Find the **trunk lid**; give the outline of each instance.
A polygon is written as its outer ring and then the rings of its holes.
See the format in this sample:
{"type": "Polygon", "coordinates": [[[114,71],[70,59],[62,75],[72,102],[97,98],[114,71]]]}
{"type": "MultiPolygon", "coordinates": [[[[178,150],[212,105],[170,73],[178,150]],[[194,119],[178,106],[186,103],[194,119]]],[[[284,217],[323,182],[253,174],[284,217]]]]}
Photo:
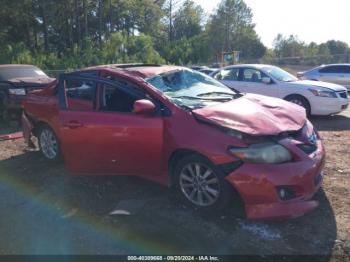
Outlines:
{"type": "Polygon", "coordinates": [[[24,87],[22,88],[31,87],[44,87],[50,83],[51,83],[57,79],[46,77],[26,77],[22,78],[14,78],[7,81],[16,87],[24,87]]]}

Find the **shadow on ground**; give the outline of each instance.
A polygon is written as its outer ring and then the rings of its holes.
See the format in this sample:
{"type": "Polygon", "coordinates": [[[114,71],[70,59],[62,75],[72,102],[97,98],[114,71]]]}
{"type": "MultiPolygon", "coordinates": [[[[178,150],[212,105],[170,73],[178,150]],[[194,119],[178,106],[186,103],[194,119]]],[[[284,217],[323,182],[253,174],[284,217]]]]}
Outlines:
{"type": "Polygon", "coordinates": [[[206,214],[186,208],[176,201],[169,189],[138,178],[118,176],[112,177],[75,177],[68,175],[62,164],[49,164],[36,152],[28,152],[0,161],[0,236],[0,253],[5,254],[161,254],[254,254],[262,255],[277,254],[296,254],[323,255],[327,261],[336,240],[336,224],[333,211],[327,198],[322,191],[314,197],[320,201],[320,208],[298,219],[281,222],[253,222],[242,219],[231,209],[221,213],[206,214]],[[129,215],[109,215],[112,213],[129,212],[129,215]]]}
{"type": "Polygon", "coordinates": [[[3,122],[0,117],[0,135],[3,135],[11,133],[20,131],[21,130],[20,123],[18,122],[14,122],[10,124],[8,123],[3,122]]]}
{"type": "Polygon", "coordinates": [[[346,131],[350,130],[350,119],[348,116],[344,115],[335,115],[333,116],[315,116],[310,119],[318,131],[346,131]]]}

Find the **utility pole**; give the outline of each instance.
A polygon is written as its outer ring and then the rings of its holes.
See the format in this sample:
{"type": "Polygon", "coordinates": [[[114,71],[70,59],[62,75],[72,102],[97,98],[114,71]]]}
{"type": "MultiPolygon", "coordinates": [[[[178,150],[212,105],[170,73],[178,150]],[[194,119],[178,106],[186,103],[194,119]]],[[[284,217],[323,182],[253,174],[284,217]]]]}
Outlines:
{"type": "Polygon", "coordinates": [[[87,4],[86,0],[83,0],[83,4],[84,20],[84,38],[86,39],[88,36],[88,23],[87,10],[88,6],[87,8],[87,4]]]}
{"type": "Polygon", "coordinates": [[[98,32],[99,36],[98,37],[99,43],[99,47],[101,50],[102,46],[102,23],[103,7],[103,2],[104,1],[100,0],[98,2],[98,14],[99,16],[98,29],[99,27],[98,32]]]}
{"type": "Polygon", "coordinates": [[[173,0],[170,0],[169,13],[169,42],[172,42],[172,26],[173,28],[172,23],[172,14],[173,4],[173,0]]]}

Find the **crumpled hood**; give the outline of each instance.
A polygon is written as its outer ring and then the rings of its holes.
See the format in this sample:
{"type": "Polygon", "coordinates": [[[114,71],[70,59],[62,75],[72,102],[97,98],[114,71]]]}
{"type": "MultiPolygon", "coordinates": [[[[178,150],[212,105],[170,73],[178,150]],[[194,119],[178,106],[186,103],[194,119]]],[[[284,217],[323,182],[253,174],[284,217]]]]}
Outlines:
{"type": "Polygon", "coordinates": [[[194,110],[193,113],[203,119],[227,128],[237,130],[252,135],[277,135],[283,132],[300,130],[306,122],[306,114],[305,109],[299,106],[280,99],[264,96],[252,94],[246,94],[240,98],[227,102],[194,110]]]}
{"type": "Polygon", "coordinates": [[[335,84],[321,81],[304,80],[300,80],[300,81],[291,82],[288,84],[298,86],[296,85],[301,85],[313,87],[317,87],[326,88],[335,91],[346,91],[346,88],[340,85],[335,84]]]}
{"type": "Polygon", "coordinates": [[[22,78],[14,78],[7,81],[10,82],[14,85],[17,86],[34,86],[32,85],[39,86],[43,86],[48,84],[56,80],[55,78],[43,77],[26,77],[22,78]]]}

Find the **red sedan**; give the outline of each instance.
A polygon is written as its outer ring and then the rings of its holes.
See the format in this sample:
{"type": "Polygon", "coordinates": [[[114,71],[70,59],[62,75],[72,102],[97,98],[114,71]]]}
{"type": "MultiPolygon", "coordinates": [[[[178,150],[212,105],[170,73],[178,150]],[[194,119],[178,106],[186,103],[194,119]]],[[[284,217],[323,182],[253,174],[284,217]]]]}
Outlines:
{"type": "Polygon", "coordinates": [[[151,65],[109,65],[95,67],[62,75],[58,82],[50,84],[45,90],[31,92],[24,104],[23,124],[26,141],[31,144],[31,135],[37,136],[43,157],[55,161],[63,158],[68,169],[75,174],[137,175],[167,185],[174,186],[182,198],[193,206],[204,209],[216,209],[225,207],[233,201],[232,195],[238,195],[244,204],[247,217],[251,219],[281,219],[298,217],[315,208],[318,203],[311,199],[322,183],[325,152],[319,136],[307,119],[304,108],[279,99],[257,95],[238,93],[206,75],[182,67],[151,65]]]}

